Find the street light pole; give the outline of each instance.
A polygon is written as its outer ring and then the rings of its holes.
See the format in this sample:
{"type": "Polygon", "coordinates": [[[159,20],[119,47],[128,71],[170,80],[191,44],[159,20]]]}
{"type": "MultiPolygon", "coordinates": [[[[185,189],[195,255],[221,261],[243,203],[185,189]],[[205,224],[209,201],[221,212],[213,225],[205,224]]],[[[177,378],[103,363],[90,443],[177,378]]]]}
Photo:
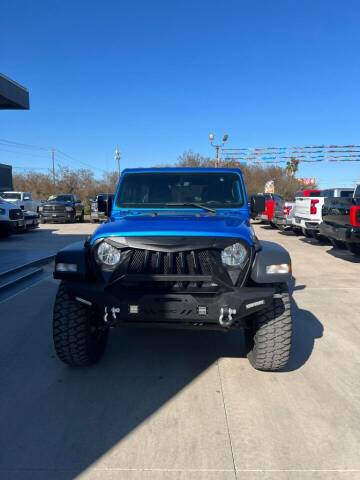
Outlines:
{"type": "Polygon", "coordinates": [[[220,150],[228,139],[228,134],[224,134],[223,136],[222,143],[220,144],[215,144],[213,143],[215,138],[214,134],[212,133],[209,134],[209,139],[211,146],[213,146],[215,149],[216,154],[215,158],[216,162],[215,164],[217,169],[219,167],[220,159],[220,150]]]}
{"type": "Polygon", "coordinates": [[[53,181],[53,185],[55,185],[55,150],[53,149],[51,150],[52,164],[52,173],[53,181]]]}
{"type": "Polygon", "coordinates": [[[120,176],[120,165],[121,153],[118,148],[118,146],[115,151],[115,153],[114,158],[116,162],[117,160],[118,166],[119,178],[120,176]]]}

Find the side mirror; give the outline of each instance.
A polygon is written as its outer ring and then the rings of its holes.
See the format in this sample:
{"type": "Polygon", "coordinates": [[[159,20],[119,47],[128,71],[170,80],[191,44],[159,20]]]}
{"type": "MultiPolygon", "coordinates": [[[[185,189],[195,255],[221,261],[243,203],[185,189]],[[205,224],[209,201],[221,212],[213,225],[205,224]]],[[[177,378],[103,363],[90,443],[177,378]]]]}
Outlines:
{"type": "Polygon", "coordinates": [[[252,195],[250,199],[250,207],[251,215],[253,218],[260,214],[264,212],[266,208],[266,199],[265,195],[252,195]]]}
{"type": "Polygon", "coordinates": [[[107,215],[109,218],[112,210],[113,202],[113,196],[109,195],[108,197],[107,204],[107,215]]]}

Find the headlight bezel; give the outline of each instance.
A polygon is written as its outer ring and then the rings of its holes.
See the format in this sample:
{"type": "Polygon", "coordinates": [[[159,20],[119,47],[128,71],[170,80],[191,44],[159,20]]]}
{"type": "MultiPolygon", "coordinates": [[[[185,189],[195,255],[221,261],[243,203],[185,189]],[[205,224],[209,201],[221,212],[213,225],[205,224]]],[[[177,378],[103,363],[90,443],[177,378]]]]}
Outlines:
{"type": "Polygon", "coordinates": [[[243,242],[238,241],[224,248],[221,252],[221,260],[223,266],[229,269],[238,269],[244,266],[250,254],[249,249],[245,246],[243,242]],[[234,257],[238,254],[238,261],[234,263],[234,257]]]}

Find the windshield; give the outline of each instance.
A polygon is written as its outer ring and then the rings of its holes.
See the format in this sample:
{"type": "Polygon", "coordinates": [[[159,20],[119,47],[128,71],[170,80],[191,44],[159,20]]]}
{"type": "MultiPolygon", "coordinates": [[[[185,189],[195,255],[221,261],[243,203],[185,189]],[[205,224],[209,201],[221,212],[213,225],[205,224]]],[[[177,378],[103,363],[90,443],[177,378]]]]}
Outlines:
{"type": "Polygon", "coordinates": [[[189,208],[195,208],[193,204],[227,208],[238,208],[244,204],[244,196],[239,175],[232,173],[135,173],[124,176],[116,202],[117,206],[127,208],[166,208],[172,203],[171,207],[182,206],[189,208]]]}
{"type": "Polygon", "coordinates": [[[67,202],[71,202],[73,201],[73,197],[70,195],[53,195],[48,198],[48,201],[52,201],[67,202]]]}
{"type": "Polygon", "coordinates": [[[21,194],[19,193],[11,192],[5,193],[1,193],[1,197],[5,199],[6,200],[21,200],[21,194]]]}

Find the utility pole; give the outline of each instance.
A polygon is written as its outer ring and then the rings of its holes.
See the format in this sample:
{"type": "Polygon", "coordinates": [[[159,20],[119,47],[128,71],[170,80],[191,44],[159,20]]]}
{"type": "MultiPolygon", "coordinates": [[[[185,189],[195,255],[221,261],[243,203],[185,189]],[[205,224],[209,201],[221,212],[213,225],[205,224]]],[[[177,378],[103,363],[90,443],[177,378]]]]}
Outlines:
{"type": "Polygon", "coordinates": [[[52,171],[53,183],[55,186],[55,149],[53,149],[51,150],[52,164],[52,171]]]}
{"type": "Polygon", "coordinates": [[[215,138],[214,134],[210,132],[209,136],[209,140],[211,144],[215,149],[216,154],[215,158],[216,162],[216,166],[218,169],[220,162],[220,150],[228,139],[228,134],[224,134],[223,136],[222,143],[220,144],[214,144],[213,142],[215,138]]]}
{"type": "Polygon", "coordinates": [[[114,158],[116,162],[117,160],[118,166],[119,178],[120,176],[120,165],[121,153],[118,148],[117,146],[115,152],[114,158]]]}

